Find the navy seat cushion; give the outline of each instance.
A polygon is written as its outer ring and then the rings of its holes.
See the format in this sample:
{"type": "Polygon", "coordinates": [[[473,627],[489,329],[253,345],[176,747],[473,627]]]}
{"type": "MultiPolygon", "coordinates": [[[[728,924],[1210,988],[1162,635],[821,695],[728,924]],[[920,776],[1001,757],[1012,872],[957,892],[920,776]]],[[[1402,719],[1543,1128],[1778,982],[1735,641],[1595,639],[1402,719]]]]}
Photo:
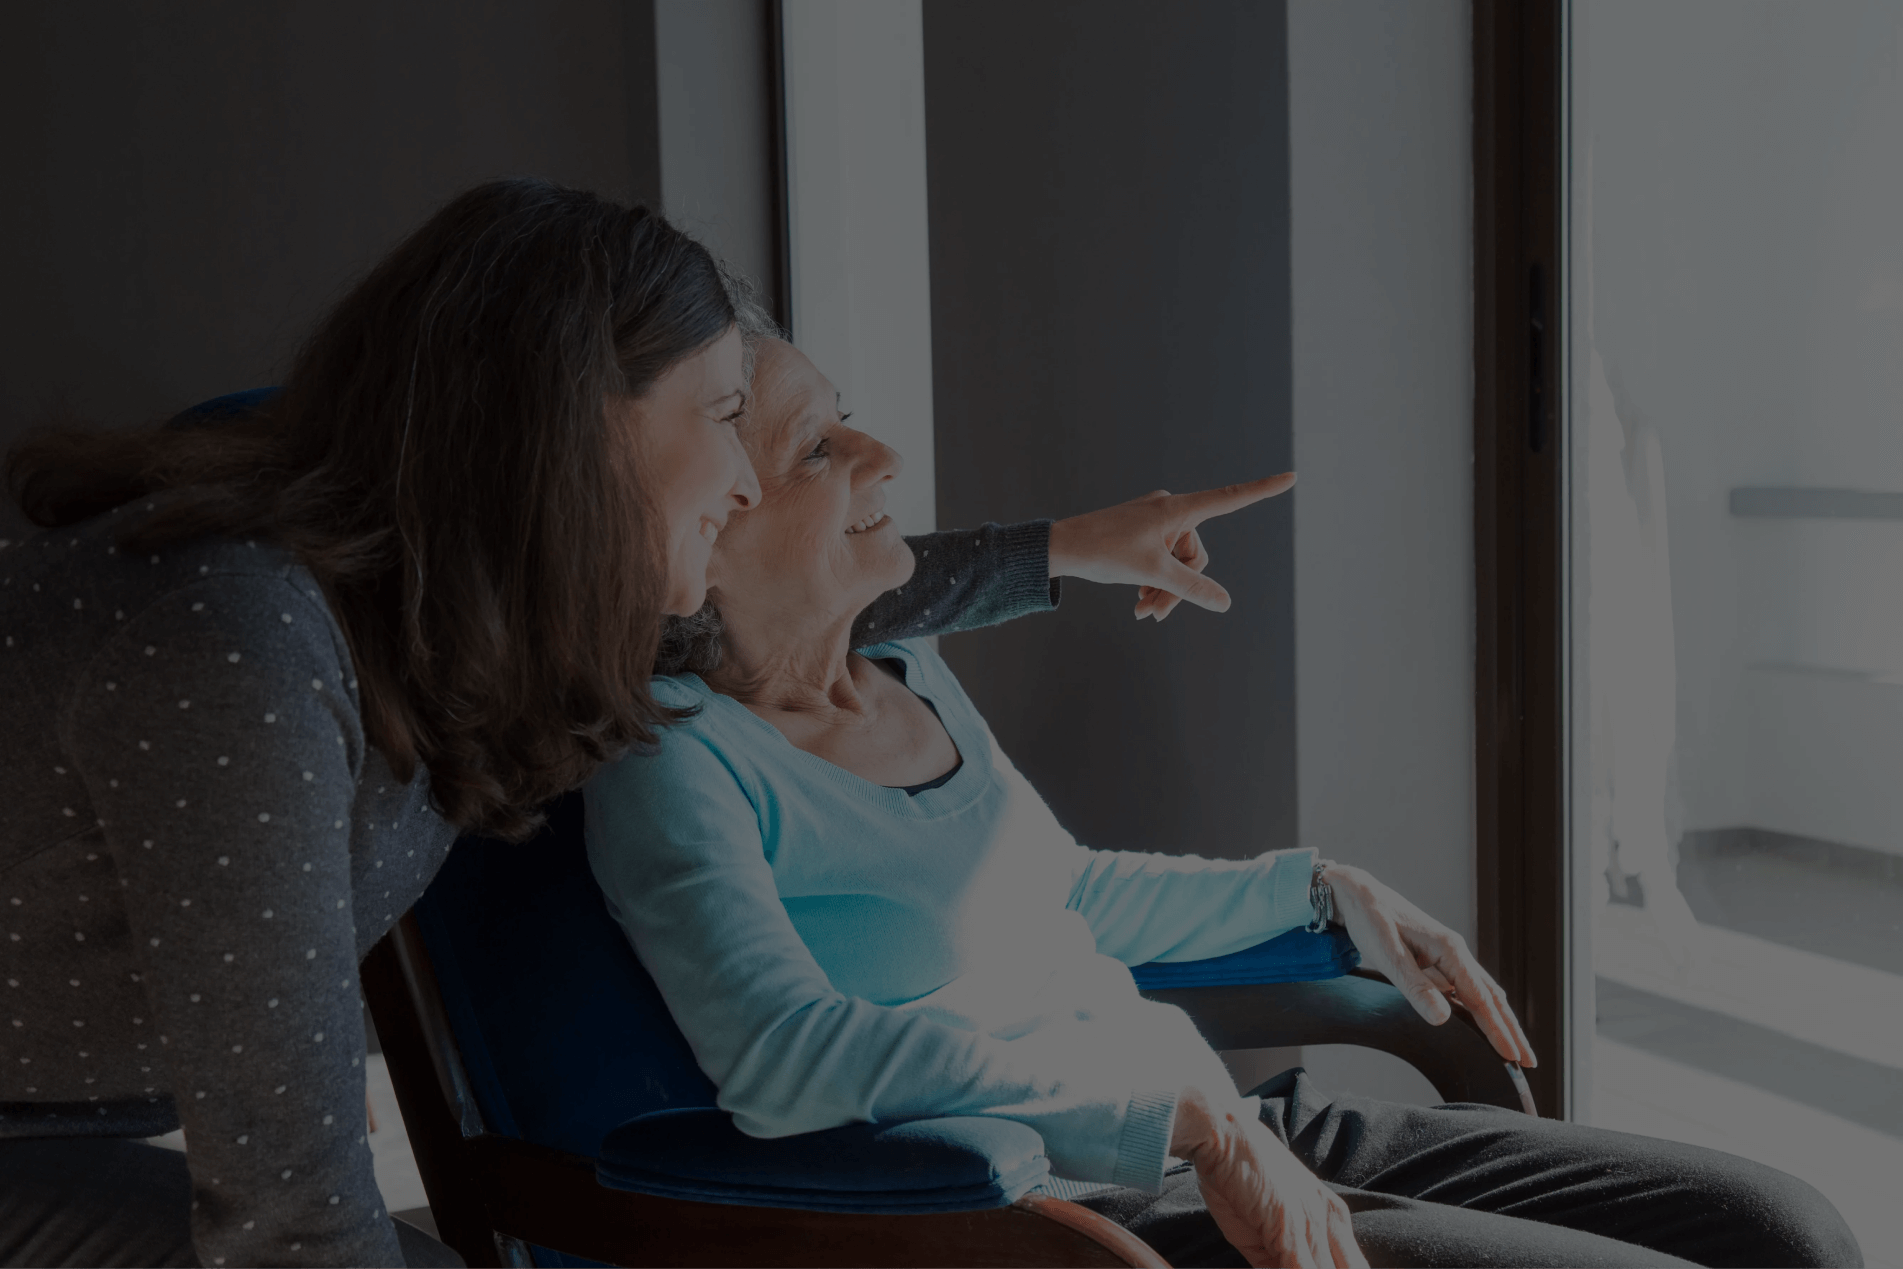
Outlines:
{"type": "Polygon", "coordinates": [[[1331,926],[1326,932],[1311,933],[1301,927],[1232,954],[1195,961],[1153,962],[1131,968],[1138,987],[1145,990],[1192,986],[1260,984],[1324,980],[1342,976],[1359,965],[1360,955],[1343,928],[1331,926]]]}
{"type": "Polygon", "coordinates": [[[604,1185],[653,1195],[707,1202],[845,1212],[920,1213],[982,1209],[1008,1205],[1047,1177],[1048,1167],[1040,1134],[1017,1121],[979,1117],[947,1117],[886,1124],[859,1124],[791,1137],[763,1139],[743,1135],[725,1112],[706,1109],[677,1109],[646,1113],[615,1129],[602,1143],[597,1173],[604,1185]]]}

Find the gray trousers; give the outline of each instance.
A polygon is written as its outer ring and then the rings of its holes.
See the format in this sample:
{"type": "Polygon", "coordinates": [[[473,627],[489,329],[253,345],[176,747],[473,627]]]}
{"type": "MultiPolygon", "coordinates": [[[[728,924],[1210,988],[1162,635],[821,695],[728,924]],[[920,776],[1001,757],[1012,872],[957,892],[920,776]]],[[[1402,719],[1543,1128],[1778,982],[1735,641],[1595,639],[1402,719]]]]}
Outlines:
{"type": "MultiPolygon", "coordinates": [[[[1298,1067],[1253,1091],[1263,1098],[1263,1121],[1349,1206],[1358,1243],[1372,1266],[1862,1266],[1862,1255],[1853,1235],[1831,1203],[1804,1181],[1748,1160],[1703,1148],[1546,1119],[1483,1105],[1420,1107],[1321,1093],[1298,1067]]],[[[1247,1263],[1221,1235],[1205,1208],[1192,1171],[1186,1164],[1167,1176],[1160,1196],[1124,1188],[1078,1199],[1145,1239],[1173,1266],[1239,1266],[1247,1263]]]]}
{"type": "MultiPolygon", "coordinates": [[[[133,1139],[69,1138],[0,1139],[0,1266],[199,1266],[190,1235],[191,1185],[184,1154],[133,1139]]],[[[461,1267],[464,1262],[453,1250],[399,1219],[394,1224],[407,1266],[461,1267]]]]}

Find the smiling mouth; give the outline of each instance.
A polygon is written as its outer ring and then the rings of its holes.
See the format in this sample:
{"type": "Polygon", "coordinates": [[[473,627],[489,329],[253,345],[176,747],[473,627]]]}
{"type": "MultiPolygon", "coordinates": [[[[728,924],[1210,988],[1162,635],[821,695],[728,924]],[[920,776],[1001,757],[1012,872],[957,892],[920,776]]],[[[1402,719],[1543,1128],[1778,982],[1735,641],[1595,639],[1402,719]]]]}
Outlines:
{"type": "Polygon", "coordinates": [[[890,516],[881,512],[869,516],[844,530],[849,535],[872,531],[890,522],[890,516]]]}

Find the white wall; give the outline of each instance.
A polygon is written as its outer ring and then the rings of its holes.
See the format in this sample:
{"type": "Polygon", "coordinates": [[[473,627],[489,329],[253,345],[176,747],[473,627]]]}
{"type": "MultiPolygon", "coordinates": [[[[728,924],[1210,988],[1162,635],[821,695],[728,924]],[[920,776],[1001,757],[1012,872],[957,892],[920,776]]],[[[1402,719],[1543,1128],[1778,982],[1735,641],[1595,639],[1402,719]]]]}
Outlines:
{"type": "Polygon", "coordinates": [[[793,339],[839,387],[852,424],[896,448],[906,465],[888,495],[887,508],[903,534],[936,529],[934,474],[922,24],[919,0],[786,0],[784,23],[793,339]]]}
{"type": "MultiPolygon", "coordinates": [[[[1361,864],[1471,939],[1474,931],[1473,689],[1470,12],[1466,0],[1289,0],[1293,292],[1298,765],[1302,840],[1345,862],[1361,864]]],[[[1433,1101],[1421,1077],[1383,1054],[1332,1048],[1305,1050],[1302,1060],[1325,1085],[1336,1080],[1368,1095],[1433,1101]]],[[[1243,1080],[1279,1060],[1279,1053],[1238,1072],[1243,1080]]]]}
{"type": "Polygon", "coordinates": [[[1463,0],[1291,0],[1290,45],[1297,581],[1298,749],[1303,840],[1370,869],[1471,939],[1474,929],[1471,235],[1469,8],[1463,0]]]}

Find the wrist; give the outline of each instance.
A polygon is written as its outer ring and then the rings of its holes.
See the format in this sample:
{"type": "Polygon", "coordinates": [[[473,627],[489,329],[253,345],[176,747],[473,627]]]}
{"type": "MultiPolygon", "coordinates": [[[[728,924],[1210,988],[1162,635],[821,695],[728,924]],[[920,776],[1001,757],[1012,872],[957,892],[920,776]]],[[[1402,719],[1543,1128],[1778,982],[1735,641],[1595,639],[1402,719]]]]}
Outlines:
{"type": "Polygon", "coordinates": [[[1186,1087],[1178,1094],[1168,1153],[1177,1158],[1193,1162],[1197,1154],[1219,1145],[1242,1130],[1234,1113],[1225,1106],[1218,1108],[1199,1087],[1186,1087]]]}
{"type": "Polygon", "coordinates": [[[1048,577],[1053,578],[1074,574],[1074,563],[1075,530],[1070,519],[1053,521],[1050,528],[1047,552],[1048,558],[1048,577]]]}
{"type": "Polygon", "coordinates": [[[1322,933],[1332,926],[1340,923],[1334,884],[1336,866],[1334,861],[1316,858],[1309,872],[1308,900],[1311,916],[1304,928],[1311,934],[1322,933]]]}

